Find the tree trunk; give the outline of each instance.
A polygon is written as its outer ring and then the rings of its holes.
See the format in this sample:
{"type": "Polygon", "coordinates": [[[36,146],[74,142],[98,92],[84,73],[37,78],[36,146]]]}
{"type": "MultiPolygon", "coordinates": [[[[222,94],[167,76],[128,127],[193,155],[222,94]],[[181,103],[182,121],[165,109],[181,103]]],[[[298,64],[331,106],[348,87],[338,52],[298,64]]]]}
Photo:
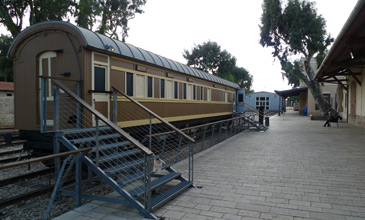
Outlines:
{"type": "Polygon", "coordinates": [[[309,79],[305,80],[304,81],[311,92],[314,98],[315,102],[322,111],[322,112],[326,114],[331,111],[332,113],[337,114],[337,111],[333,108],[332,107],[330,103],[323,97],[319,82],[313,79],[315,75],[315,73],[310,65],[311,64],[307,61],[304,61],[304,63],[305,69],[309,79]]]}

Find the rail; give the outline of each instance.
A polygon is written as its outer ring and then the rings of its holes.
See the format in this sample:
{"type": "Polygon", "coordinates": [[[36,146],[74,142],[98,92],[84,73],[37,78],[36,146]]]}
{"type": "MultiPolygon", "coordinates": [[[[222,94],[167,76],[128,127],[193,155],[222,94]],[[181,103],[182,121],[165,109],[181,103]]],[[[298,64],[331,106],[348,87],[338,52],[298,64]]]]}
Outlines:
{"type": "Polygon", "coordinates": [[[79,150],[63,152],[58,154],[55,154],[7,164],[0,166],[0,209],[3,211],[1,216],[5,219],[10,218],[22,219],[26,218],[37,219],[43,218],[45,213],[49,214],[51,218],[55,217],[60,214],[58,209],[46,210],[46,208],[51,196],[49,193],[53,191],[56,185],[59,186],[70,184],[74,184],[76,179],[74,165],[76,160],[80,155],[88,153],[91,149],[89,148],[79,149],[79,150]],[[63,161],[64,175],[57,176],[54,169],[48,167],[54,167],[55,158],[63,161]],[[25,209],[32,210],[26,207],[35,203],[32,201],[36,201],[38,207],[36,212],[32,213],[23,210],[25,209]],[[21,208],[12,206],[19,203],[22,203],[21,211],[18,210],[21,208]],[[22,211],[26,212],[24,215],[22,211]]]}
{"type": "Polygon", "coordinates": [[[126,139],[132,144],[136,147],[140,149],[145,155],[151,156],[153,153],[147,148],[141,144],[135,139],[116,125],[112,123],[103,115],[98,112],[88,104],[82,99],[76,95],[61,83],[60,82],[56,80],[52,80],[52,82],[66,93],[85,108],[89,111],[95,116],[120,135],[126,139]]]}
{"type": "Polygon", "coordinates": [[[85,149],[81,149],[73,151],[69,151],[56,154],[35,158],[30,159],[28,160],[10,163],[0,166],[0,170],[2,170],[15,167],[31,164],[45,161],[50,160],[52,160],[56,158],[62,158],[66,157],[70,155],[87,152],[91,150],[90,148],[83,148],[85,149]]]}

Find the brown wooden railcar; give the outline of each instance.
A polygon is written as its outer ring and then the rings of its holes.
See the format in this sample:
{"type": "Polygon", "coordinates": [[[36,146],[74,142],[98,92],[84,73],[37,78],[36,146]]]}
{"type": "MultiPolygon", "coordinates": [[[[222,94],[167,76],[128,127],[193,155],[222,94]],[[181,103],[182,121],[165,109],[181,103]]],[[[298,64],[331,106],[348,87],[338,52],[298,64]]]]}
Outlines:
{"type": "MultiPolygon", "coordinates": [[[[176,124],[180,123],[208,121],[231,117],[234,110],[236,91],[240,87],[236,84],[187,66],[126,43],[118,41],[66,22],[58,21],[48,21],[31,26],[18,35],[12,44],[8,55],[14,58],[15,101],[15,127],[23,131],[31,131],[40,132],[40,77],[46,77],[63,80],[76,94],[76,82],[81,83],[81,97],[96,109],[107,117],[111,119],[112,115],[112,99],[110,91],[114,87],[126,93],[168,121],[176,124]]],[[[140,125],[145,118],[122,118],[122,119],[140,125]]],[[[52,109],[52,102],[53,92],[50,88],[46,95],[49,101],[49,109],[52,109]]],[[[118,106],[129,105],[124,98],[118,97],[118,106]]]]}

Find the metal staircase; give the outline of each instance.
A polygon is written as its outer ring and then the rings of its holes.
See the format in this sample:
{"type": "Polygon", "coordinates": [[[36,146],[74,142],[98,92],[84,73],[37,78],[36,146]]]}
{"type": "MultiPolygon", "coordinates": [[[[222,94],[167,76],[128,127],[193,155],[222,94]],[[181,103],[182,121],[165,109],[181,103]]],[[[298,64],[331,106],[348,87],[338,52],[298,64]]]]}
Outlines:
{"type": "Polygon", "coordinates": [[[248,116],[244,116],[245,122],[246,122],[251,126],[255,128],[260,131],[265,131],[269,128],[267,127],[261,123],[259,121],[255,120],[256,116],[264,118],[264,116],[265,116],[263,111],[261,112],[256,109],[250,105],[246,103],[244,103],[244,107],[250,109],[253,113],[252,115],[248,116]]]}
{"type": "MultiPolygon", "coordinates": [[[[58,81],[52,80],[54,85],[53,130],[56,134],[55,152],[63,146],[70,150],[76,150],[84,148],[91,148],[92,150],[81,158],[82,162],[95,174],[104,181],[121,196],[121,200],[100,196],[83,195],[80,185],[78,191],[72,192],[65,190],[60,190],[67,195],[73,195],[79,199],[83,197],[129,205],[134,207],[147,218],[158,219],[152,212],[192,185],[192,161],[191,144],[194,140],[187,135],[144,107],[144,110],[149,111],[150,121],[149,126],[145,126],[149,132],[142,132],[141,127],[139,132],[126,131],[98,112],[58,81]],[[181,153],[183,149],[187,150],[189,159],[188,178],[183,177],[181,173],[171,167],[181,153]],[[68,116],[75,114],[71,106],[78,106],[77,123],[69,123],[68,116]],[[161,135],[153,131],[169,131],[168,137],[161,145],[161,135]],[[152,116],[160,121],[152,130],[152,116]],[[58,92],[62,89],[62,95],[58,92]],[[165,143],[168,138],[168,144],[165,143]]],[[[47,130],[47,125],[44,126],[43,130],[47,130]]],[[[117,115],[116,111],[113,115],[117,115]]]]}
{"type": "Polygon", "coordinates": [[[268,128],[262,124],[258,121],[255,120],[254,117],[248,116],[249,117],[244,117],[245,121],[245,122],[249,124],[249,126],[255,127],[257,130],[262,131],[266,131],[268,128]]]}

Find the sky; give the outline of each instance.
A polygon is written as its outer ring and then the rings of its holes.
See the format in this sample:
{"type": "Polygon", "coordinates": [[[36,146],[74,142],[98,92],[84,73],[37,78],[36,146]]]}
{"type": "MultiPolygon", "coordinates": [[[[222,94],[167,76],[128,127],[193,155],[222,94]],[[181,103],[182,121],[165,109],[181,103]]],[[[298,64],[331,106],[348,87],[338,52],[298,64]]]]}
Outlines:
{"type": "MultiPolygon", "coordinates": [[[[222,50],[226,50],[231,54],[237,58],[237,67],[245,67],[253,77],[253,88],[255,92],[263,91],[272,92],[275,90],[284,90],[292,88],[287,84],[287,79],[283,80],[279,62],[274,60],[271,48],[263,48],[259,43],[260,34],[259,27],[262,10],[261,5],[264,0],[147,0],[146,4],[142,9],[146,12],[142,14],[137,14],[135,18],[129,21],[130,28],[126,42],[170,59],[186,64],[187,62],[182,55],[184,50],[191,50],[197,45],[201,44],[210,40],[216,42],[220,45],[222,50]]],[[[356,4],[357,0],[315,0],[318,13],[324,17],[327,22],[327,31],[335,38],[339,33],[356,4]]],[[[0,26],[0,33],[6,33],[6,30],[0,26]]]]}
{"type": "MultiPolygon", "coordinates": [[[[263,91],[272,92],[275,90],[284,90],[292,88],[288,85],[287,80],[283,80],[281,73],[281,68],[279,62],[274,60],[271,48],[264,48],[259,44],[260,32],[259,27],[262,10],[261,5],[263,0],[147,0],[146,5],[142,8],[146,13],[136,15],[134,19],[129,21],[130,32],[126,42],[179,62],[186,64],[187,62],[183,57],[183,51],[187,49],[191,51],[195,45],[201,44],[209,40],[217,42],[221,47],[237,58],[237,66],[246,68],[253,77],[253,88],[255,92],[263,91]]],[[[357,0],[316,0],[316,5],[318,12],[327,20],[327,29],[332,37],[336,37],[342,28],[357,2],[357,0]]]]}

